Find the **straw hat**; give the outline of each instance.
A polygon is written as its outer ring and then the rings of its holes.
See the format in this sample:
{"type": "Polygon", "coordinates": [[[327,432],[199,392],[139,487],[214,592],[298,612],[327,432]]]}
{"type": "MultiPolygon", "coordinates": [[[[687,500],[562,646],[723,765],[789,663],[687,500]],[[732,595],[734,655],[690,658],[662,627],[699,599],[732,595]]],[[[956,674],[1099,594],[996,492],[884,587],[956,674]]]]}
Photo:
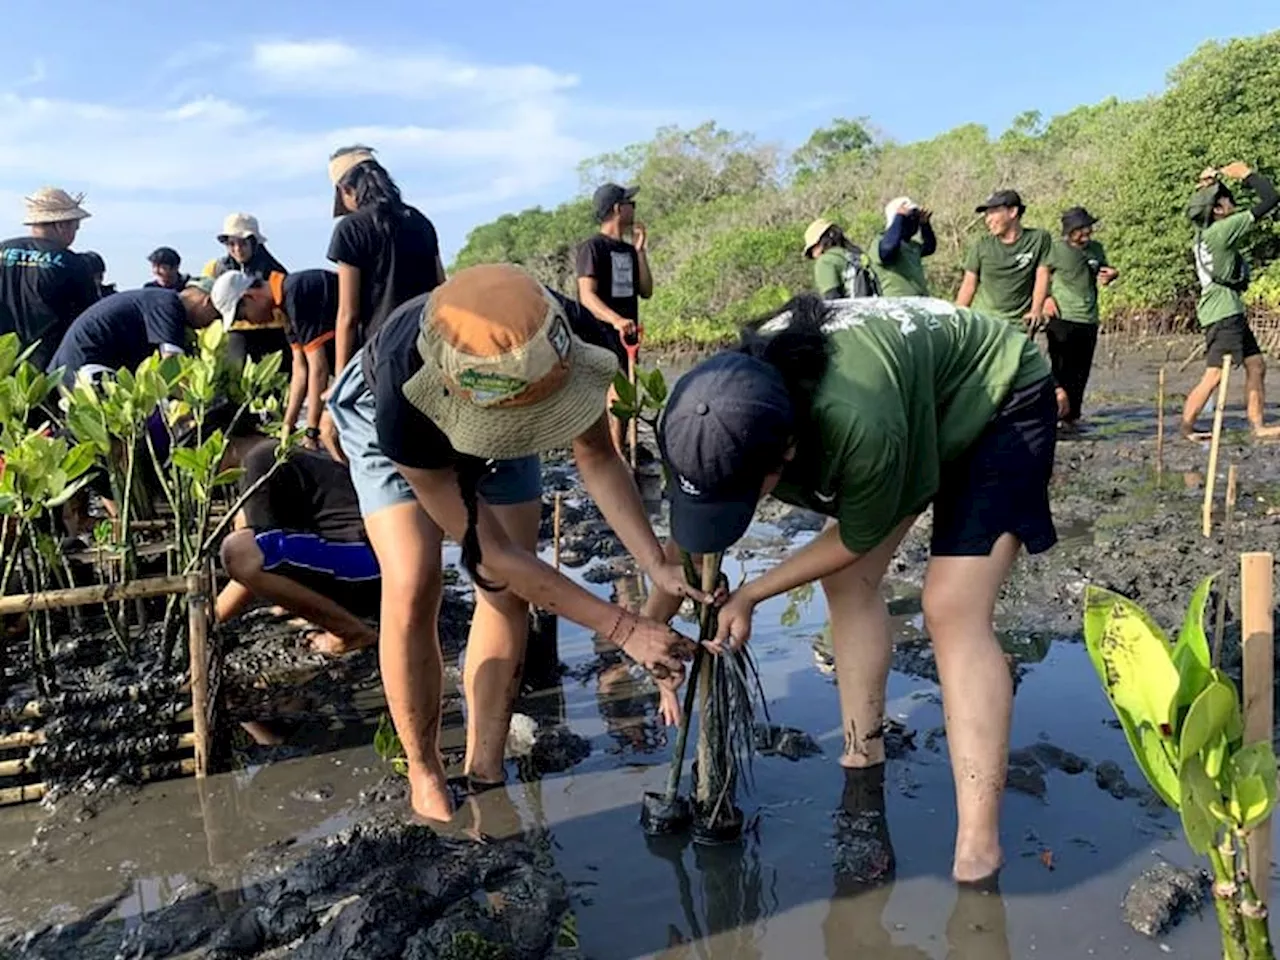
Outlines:
{"type": "Polygon", "coordinates": [[[51,187],[43,187],[31,195],[24,198],[25,208],[24,225],[48,224],[71,221],[78,221],[88,218],[92,215],[80,206],[84,199],[84,193],[72,195],[59,188],[51,187]]]}
{"type": "Polygon", "coordinates": [[[827,219],[821,218],[812,222],[804,232],[804,254],[806,258],[811,256],[811,252],[826,232],[834,226],[833,222],[827,219]]]}
{"type": "Polygon", "coordinates": [[[421,370],[403,385],[403,396],[446,435],[454,449],[461,454],[489,459],[513,459],[566,447],[604,414],[607,392],[618,368],[612,351],[584,343],[572,332],[563,303],[525,271],[512,265],[480,265],[457,272],[432,293],[424,310],[417,348],[424,362],[421,370]]]}
{"type": "Polygon", "coordinates": [[[267,238],[261,234],[258,220],[255,216],[244,213],[232,213],[225,218],[221,233],[216,237],[219,243],[225,243],[230,239],[246,239],[251,237],[255,238],[261,243],[267,243],[267,238]]]}

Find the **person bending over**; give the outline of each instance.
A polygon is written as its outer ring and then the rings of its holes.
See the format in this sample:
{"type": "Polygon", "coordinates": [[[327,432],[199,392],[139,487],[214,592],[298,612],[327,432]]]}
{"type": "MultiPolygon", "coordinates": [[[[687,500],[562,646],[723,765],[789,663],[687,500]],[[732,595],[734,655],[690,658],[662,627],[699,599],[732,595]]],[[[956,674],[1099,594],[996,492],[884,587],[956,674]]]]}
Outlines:
{"type": "Polygon", "coordinates": [[[695,646],[667,626],[642,619],[593,595],[535,556],[541,512],[540,453],[571,448],[586,487],[641,568],[667,592],[704,597],[686,585],[680,566],[667,562],[647,518],[633,477],[612,443],[605,413],[605,395],[618,367],[612,352],[581,340],[577,330],[594,327],[575,304],[552,293],[515,265],[484,265],[461,270],[434,290],[399,306],[334,381],[321,427],[322,440],[334,456],[349,462],[367,532],[383,574],[379,645],[381,671],[391,715],[407,755],[413,811],[426,819],[448,820],[453,810],[440,749],[442,662],[437,623],[443,580],[441,549],[446,534],[462,545],[462,563],[478,589],[463,674],[468,726],[464,772],[477,790],[505,780],[503,760],[514,695],[519,691],[531,603],[590,628],[652,671],[660,681],[677,682],[695,646]]]}
{"type": "MultiPolygon", "coordinates": [[[[1038,554],[1057,542],[1048,496],[1056,436],[1056,401],[1048,364],[1026,333],[1003,321],[926,298],[825,303],[806,296],[758,331],[747,330],[739,347],[705,360],[677,382],[659,425],[659,449],[673,479],[670,492],[672,543],[696,555],[724,551],[745,533],[764,494],[833,517],[825,532],[766,573],[741,585],[719,609],[716,646],[738,648],[750,639],[756,605],[800,586],[820,580],[830,608],[844,739],[843,766],[860,770],[877,785],[883,782],[883,715],[892,641],[880,584],[899,543],[918,515],[933,504],[932,547],[924,580],[923,609],[940,676],[958,811],[953,873],[960,882],[984,881],[1000,868],[999,808],[1005,782],[1012,701],[1011,675],[992,625],[995,601],[1021,547],[1038,554]]],[[[657,620],[674,614],[679,601],[653,593],[645,612],[657,620]]]]}
{"type": "Polygon", "coordinates": [[[349,470],[325,453],[302,450],[291,453],[277,468],[275,443],[259,443],[244,459],[243,488],[250,490],[265,477],[243,506],[243,524],[224,540],[220,556],[231,581],[218,595],[215,611],[216,622],[223,623],[245,612],[253,603],[264,600],[308,621],[322,631],[311,639],[313,650],[330,655],[340,655],[376,644],[377,632],[360,618],[377,616],[381,573],[366,536],[349,470]]]}
{"type": "Polygon", "coordinates": [[[1255,439],[1280,438],[1280,426],[1265,426],[1265,360],[1246,316],[1243,294],[1249,285],[1250,269],[1242,250],[1258,221],[1274,212],[1280,200],[1271,181],[1239,161],[1219,170],[1222,175],[1241,181],[1259,197],[1251,209],[1238,210],[1233,192],[1217,178],[1193,194],[1187,211],[1196,231],[1193,247],[1194,263],[1201,291],[1197,306],[1197,318],[1206,342],[1206,369],[1199,383],[1189,392],[1182,412],[1181,433],[1189,439],[1197,439],[1196,420],[1221,381],[1223,357],[1231,354],[1234,364],[1244,364],[1246,413],[1255,439]]]}

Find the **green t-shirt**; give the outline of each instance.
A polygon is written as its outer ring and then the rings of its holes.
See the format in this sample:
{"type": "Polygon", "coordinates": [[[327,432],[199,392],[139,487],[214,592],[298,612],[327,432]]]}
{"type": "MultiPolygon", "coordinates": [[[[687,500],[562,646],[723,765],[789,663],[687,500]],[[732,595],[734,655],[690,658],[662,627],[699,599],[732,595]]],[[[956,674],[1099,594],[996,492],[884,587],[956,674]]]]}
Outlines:
{"type": "Polygon", "coordinates": [[[1197,308],[1197,315],[1200,327],[1207,327],[1229,317],[1244,314],[1245,308],[1241,291],[1232,289],[1217,281],[1239,281],[1247,285],[1249,272],[1247,263],[1238,248],[1256,222],[1251,211],[1242,211],[1217,221],[1199,233],[1193,247],[1194,262],[1201,290],[1197,308]]]}
{"type": "Polygon", "coordinates": [[[974,272],[978,277],[978,289],[972,308],[978,312],[1020,323],[1031,309],[1037,268],[1047,261],[1052,242],[1047,231],[1026,227],[1014,243],[1008,244],[989,234],[976,241],[967,252],[963,267],[966,272],[974,272]]]}
{"type": "Polygon", "coordinates": [[[1097,279],[1099,270],[1107,264],[1104,248],[1096,241],[1090,240],[1082,247],[1075,247],[1061,238],[1053,242],[1047,262],[1053,272],[1051,295],[1058,305],[1060,318],[1075,322],[1097,324],[1099,320],[1097,279]]]}
{"type": "Polygon", "coordinates": [[[879,250],[881,236],[877,236],[871,248],[870,257],[873,268],[879,280],[882,295],[888,297],[929,297],[928,283],[925,276],[921,244],[913,239],[900,242],[897,255],[887,264],[881,261],[879,250]]]}
{"type": "MultiPolygon", "coordinates": [[[[796,457],[785,469],[775,497],[838,519],[842,542],[853,552],[864,553],[878,544],[905,518],[923,510],[938,492],[941,466],[959,457],[977,440],[1010,392],[1050,376],[1049,366],[1034,343],[1003,320],[987,317],[930,297],[907,300],[862,299],[839,305],[827,327],[835,349],[826,374],[816,388],[808,424],[797,443],[796,457]]],[[[765,326],[767,331],[785,326],[785,316],[765,326]]]]}
{"type": "Polygon", "coordinates": [[[814,262],[815,287],[820,296],[826,296],[832,291],[838,291],[840,297],[852,297],[856,273],[857,264],[852,252],[842,247],[834,247],[825,250],[814,262]]]}

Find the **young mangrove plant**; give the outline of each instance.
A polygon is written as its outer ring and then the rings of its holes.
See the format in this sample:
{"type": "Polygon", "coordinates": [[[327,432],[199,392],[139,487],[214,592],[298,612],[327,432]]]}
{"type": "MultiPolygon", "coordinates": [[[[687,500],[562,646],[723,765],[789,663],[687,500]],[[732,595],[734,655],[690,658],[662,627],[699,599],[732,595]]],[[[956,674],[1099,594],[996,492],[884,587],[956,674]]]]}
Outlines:
{"type": "Polygon", "coordinates": [[[1213,664],[1203,624],[1212,577],[1205,579],[1194,592],[1177,638],[1173,643],[1141,607],[1116,593],[1090,586],[1085,597],[1085,639],[1088,652],[1140,768],[1157,794],[1180,814],[1187,841],[1195,852],[1209,859],[1213,877],[1213,895],[1225,960],[1274,960],[1266,911],[1249,872],[1247,842],[1251,832],[1269,817],[1276,803],[1277,760],[1270,742],[1243,743],[1244,727],[1236,684],[1213,664]]]}

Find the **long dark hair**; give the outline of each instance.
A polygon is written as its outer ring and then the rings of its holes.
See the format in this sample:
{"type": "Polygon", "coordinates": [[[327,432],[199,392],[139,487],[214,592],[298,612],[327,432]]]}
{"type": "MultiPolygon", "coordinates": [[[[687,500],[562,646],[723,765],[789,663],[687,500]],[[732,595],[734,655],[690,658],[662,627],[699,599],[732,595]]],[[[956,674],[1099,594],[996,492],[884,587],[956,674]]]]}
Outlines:
{"type": "Polygon", "coordinates": [[[859,247],[847,238],[840,226],[833,225],[824,232],[818,243],[826,248],[841,247],[847,250],[858,251],[859,247]]]}
{"type": "Polygon", "coordinates": [[[375,160],[367,160],[352,168],[342,179],[339,186],[354,192],[358,209],[371,211],[376,226],[385,234],[391,233],[403,213],[405,206],[400,190],[387,171],[375,160]]]}
{"type": "Polygon", "coordinates": [[[796,416],[802,419],[810,408],[814,390],[826,372],[832,352],[831,340],[823,328],[830,318],[830,309],[826,302],[812,294],[803,294],[794,298],[780,311],[748,323],[743,330],[736,351],[768,363],[780,373],[789,391],[796,416]],[[777,316],[790,312],[788,326],[776,332],[763,332],[761,328],[777,316]]]}
{"type": "Polygon", "coordinates": [[[490,592],[502,591],[504,587],[489,580],[481,575],[479,568],[482,561],[482,551],[477,527],[478,519],[478,484],[491,470],[489,461],[473,457],[459,457],[455,469],[460,490],[467,514],[467,526],[461,545],[461,560],[464,568],[477,588],[490,592]]]}

